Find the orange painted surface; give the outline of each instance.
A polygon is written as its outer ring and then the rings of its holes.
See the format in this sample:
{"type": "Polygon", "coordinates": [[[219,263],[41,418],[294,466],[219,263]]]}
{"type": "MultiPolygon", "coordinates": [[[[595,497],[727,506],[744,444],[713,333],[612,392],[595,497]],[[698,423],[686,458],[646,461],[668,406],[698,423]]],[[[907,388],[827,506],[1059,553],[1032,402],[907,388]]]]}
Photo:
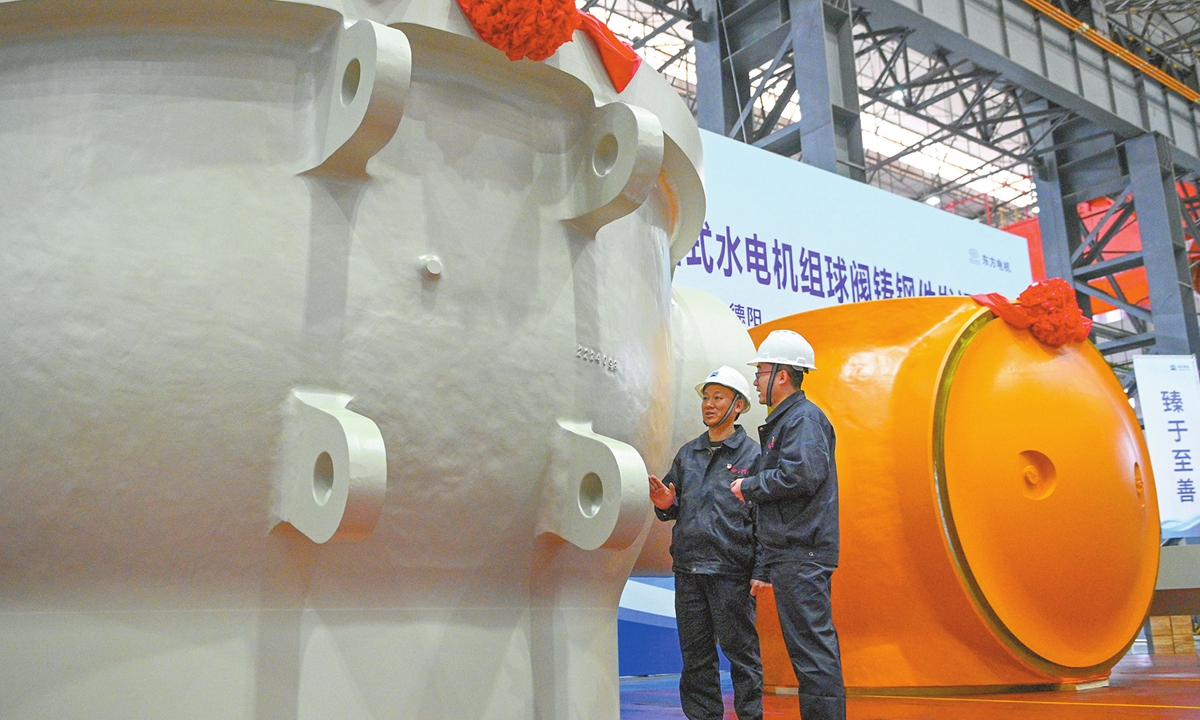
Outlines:
{"type": "MultiPolygon", "coordinates": [[[[1098,353],[1088,344],[1049,349],[963,298],[917,298],[838,306],[790,316],[750,330],[757,344],[773,329],[788,328],[801,333],[816,347],[818,369],[806,379],[805,390],[828,413],[838,435],[842,557],[832,585],[847,686],[861,688],[989,687],[1056,683],[1103,678],[1137,632],[1152,596],[1158,561],[1158,515],[1144,441],[1122,391],[1098,353]]],[[[762,598],[759,608],[766,685],[794,686],[770,599],[762,598]]]]}
{"type": "Polygon", "coordinates": [[[777,613],[775,609],[773,588],[760,589],[757,598],[757,620],[756,625],[760,640],[765,690],[769,693],[776,688],[795,688],[798,684],[785,647],[781,639],[781,629],[777,613]]]}
{"type": "Polygon", "coordinates": [[[1157,562],[1147,562],[1147,555],[1158,556],[1159,528],[1153,484],[1143,481],[1149,470],[1142,435],[1119,384],[1099,354],[1084,345],[1055,350],[1000,321],[990,323],[968,344],[950,391],[945,433],[947,488],[958,537],[979,588],[1004,625],[1035,654],[1064,667],[1087,667],[1108,662],[1135,634],[1145,614],[1156,579],[1157,562]]]}

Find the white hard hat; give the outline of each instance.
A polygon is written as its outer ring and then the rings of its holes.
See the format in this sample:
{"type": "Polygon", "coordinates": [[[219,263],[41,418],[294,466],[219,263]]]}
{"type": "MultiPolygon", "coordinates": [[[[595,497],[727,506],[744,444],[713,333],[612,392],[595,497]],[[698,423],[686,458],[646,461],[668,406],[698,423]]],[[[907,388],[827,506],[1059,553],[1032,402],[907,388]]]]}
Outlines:
{"type": "Polygon", "coordinates": [[[798,333],[788,330],[774,330],[767,336],[759,347],[757,356],[746,364],[753,366],[763,363],[776,364],[799,367],[808,370],[816,370],[814,352],[811,345],[798,333]]]}
{"type": "Polygon", "coordinates": [[[695,386],[697,394],[703,396],[703,388],[710,384],[717,384],[730,389],[740,394],[742,398],[749,402],[750,396],[750,385],[742,373],[729,366],[721,366],[710,374],[701,382],[695,386]]]}

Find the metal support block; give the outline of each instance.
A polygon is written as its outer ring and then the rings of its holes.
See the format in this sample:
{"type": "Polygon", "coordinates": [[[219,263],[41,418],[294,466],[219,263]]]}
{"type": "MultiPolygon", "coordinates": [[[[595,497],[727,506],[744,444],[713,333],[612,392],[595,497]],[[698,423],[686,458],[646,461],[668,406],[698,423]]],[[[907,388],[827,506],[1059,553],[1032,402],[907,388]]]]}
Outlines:
{"type": "Polygon", "coordinates": [[[1153,603],[1150,611],[1150,615],[1189,614],[1200,614],[1200,545],[1178,545],[1161,548],[1160,567],[1153,603]]]}

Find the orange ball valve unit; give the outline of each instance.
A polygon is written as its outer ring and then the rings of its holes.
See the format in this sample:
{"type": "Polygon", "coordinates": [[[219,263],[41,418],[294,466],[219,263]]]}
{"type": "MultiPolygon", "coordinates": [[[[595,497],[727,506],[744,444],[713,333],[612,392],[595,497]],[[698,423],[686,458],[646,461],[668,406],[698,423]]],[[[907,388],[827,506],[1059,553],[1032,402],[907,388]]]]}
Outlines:
{"type": "MultiPolygon", "coordinates": [[[[819,371],[809,374],[803,389],[829,416],[837,432],[841,530],[841,563],[833,578],[833,604],[847,687],[903,692],[932,688],[1004,688],[1086,683],[1104,679],[1138,633],[1152,598],[1158,567],[1160,518],[1144,438],[1120,385],[1097,351],[1087,342],[1048,347],[967,298],[916,298],[832,307],[782,318],[750,330],[756,345],[774,329],[799,331],[817,349],[819,371]]],[[[759,608],[766,686],[794,686],[796,682],[782,645],[774,604],[768,596],[759,608]]]]}

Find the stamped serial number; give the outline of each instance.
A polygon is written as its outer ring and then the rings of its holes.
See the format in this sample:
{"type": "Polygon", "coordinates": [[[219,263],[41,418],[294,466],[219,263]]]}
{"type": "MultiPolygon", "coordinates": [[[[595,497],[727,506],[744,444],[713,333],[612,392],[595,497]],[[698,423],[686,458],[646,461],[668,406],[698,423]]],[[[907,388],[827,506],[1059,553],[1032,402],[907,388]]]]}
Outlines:
{"type": "Polygon", "coordinates": [[[607,371],[616,373],[618,369],[618,363],[617,359],[592,348],[581,345],[577,345],[576,358],[586,362],[592,363],[601,366],[607,371]]]}

